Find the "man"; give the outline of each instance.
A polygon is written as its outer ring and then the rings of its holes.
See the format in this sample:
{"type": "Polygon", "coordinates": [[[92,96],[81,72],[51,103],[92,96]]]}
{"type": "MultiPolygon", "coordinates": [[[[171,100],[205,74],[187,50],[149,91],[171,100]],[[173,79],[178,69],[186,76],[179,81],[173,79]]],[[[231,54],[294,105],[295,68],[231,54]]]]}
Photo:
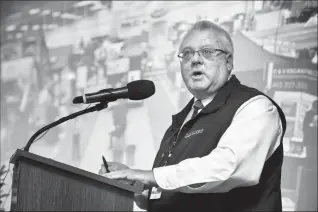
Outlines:
{"type": "Polygon", "coordinates": [[[154,162],[153,169],[149,171],[128,169],[124,164],[110,163],[110,173],[105,173],[103,165],[99,173],[108,178],[139,181],[145,184],[145,190],[142,195],[135,195],[135,200],[138,206],[149,211],[245,211],[249,210],[282,211],[280,183],[283,158],[283,149],[282,140],[286,127],[286,123],[283,112],[276,103],[257,90],[242,85],[235,76],[229,77],[233,67],[233,44],[228,33],[216,25],[208,21],[198,21],[185,36],[179,50],[181,73],[186,86],[194,97],[181,112],[173,116],[173,121],[164,136],[154,162]]]}
{"type": "Polygon", "coordinates": [[[306,166],[313,169],[316,168],[317,170],[317,105],[318,101],[316,100],[314,101],[313,101],[311,109],[306,113],[304,118],[303,125],[304,145],[306,146],[307,150],[306,166]]]}

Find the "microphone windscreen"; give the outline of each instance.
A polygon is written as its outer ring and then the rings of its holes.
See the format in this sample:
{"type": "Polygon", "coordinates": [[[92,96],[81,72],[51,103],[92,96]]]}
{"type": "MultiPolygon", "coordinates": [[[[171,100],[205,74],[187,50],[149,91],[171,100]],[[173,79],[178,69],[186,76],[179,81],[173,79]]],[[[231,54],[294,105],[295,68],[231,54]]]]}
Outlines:
{"type": "Polygon", "coordinates": [[[83,103],[83,97],[82,96],[78,96],[73,99],[73,104],[76,104],[83,103]]]}
{"type": "Polygon", "coordinates": [[[136,80],[138,81],[133,81],[127,84],[129,99],[132,100],[142,100],[147,98],[151,96],[155,93],[155,86],[153,82],[148,80],[136,80]]]}

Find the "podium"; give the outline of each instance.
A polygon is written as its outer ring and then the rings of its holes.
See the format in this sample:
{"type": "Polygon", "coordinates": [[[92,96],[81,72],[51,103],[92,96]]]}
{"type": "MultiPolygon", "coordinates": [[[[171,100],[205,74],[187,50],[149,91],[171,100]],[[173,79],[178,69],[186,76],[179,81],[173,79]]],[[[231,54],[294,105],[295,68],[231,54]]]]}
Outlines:
{"type": "Polygon", "coordinates": [[[118,180],[109,179],[105,177],[74,167],[25,151],[18,149],[10,161],[10,163],[14,163],[12,188],[11,211],[133,211],[134,193],[141,193],[143,189],[143,184],[136,182],[125,182],[118,180]]]}

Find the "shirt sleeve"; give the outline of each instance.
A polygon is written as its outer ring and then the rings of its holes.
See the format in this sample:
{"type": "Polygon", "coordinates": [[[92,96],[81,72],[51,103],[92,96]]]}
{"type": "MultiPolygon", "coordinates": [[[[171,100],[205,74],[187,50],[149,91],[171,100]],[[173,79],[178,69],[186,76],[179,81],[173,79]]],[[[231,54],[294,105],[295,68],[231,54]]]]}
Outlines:
{"type": "Polygon", "coordinates": [[[175,190],[186,193],[209,193],[226,192],[236,187],[257,185],[266,159],[270,157],[280,144],[280,140],[282,133],[282,126],[277,109],[267,97],[261,95],[253,98],[243,104],[237,111],[230,125],[221,138],[216,148],[208,156],[186,159],[177,164],[153,169],[154,176],[157,183],[163,190],[175,190]]]}

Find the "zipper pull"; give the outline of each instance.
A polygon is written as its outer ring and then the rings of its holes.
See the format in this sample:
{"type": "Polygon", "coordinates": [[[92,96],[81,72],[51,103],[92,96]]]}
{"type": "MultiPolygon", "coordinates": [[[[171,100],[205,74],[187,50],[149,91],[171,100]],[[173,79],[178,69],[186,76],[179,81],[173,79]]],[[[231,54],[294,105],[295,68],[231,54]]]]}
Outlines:
{"type": "Polygon", "coordinates": [[[174,148],[176,146],[177,140],[179,133],[180,130],[179,130],[175,133],[174,138],[172,143],[174,148]]]}
{"type": "Polygon", "coordinates": [[[173,147],[175,147],[176,143],[176,139],[175,137],[173,141],[172,144],[173,142],[173,147]]]}

